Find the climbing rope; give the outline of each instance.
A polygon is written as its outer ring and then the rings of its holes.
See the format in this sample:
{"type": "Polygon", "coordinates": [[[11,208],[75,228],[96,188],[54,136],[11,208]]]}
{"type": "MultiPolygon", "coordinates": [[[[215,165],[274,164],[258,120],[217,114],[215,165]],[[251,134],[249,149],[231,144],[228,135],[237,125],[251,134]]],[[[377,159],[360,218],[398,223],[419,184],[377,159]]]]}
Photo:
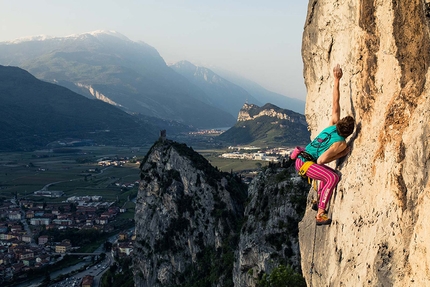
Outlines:
{"type": "Polygon", "coordinates": [[[317,227],[315,222],[314,234],[313,245],[312,255],[310,271],[309,274],[310,272],[310,285],[308,286],[312,287],[313,280],[312,276],[313,278],[314,260],[315,245],[316,237],[316,231],[317,233],[316,227],[317,227]]]}
{"type": "MultiPolygon", "coordinates": [[[[314,258],[315,250],[316,240],[317,226],[315,221],[314,230],[314,236],[313,241],[312,254],[311,265],[309,273],[310,273],[310,285],[308,286],[312,287],[313,280],[314,266],[314,258]]],[[[314,272],[318,275],[319,275],[317,271],[314,272]]]]}
{"type": "MultiPolygon", "coordinates": [[[[323,275],[319,273],[313,268],[315,267],[314,260],[315,249],[316,241],[317,226],[315,221],[314,234],[312,252],[312,256],[310,270],[310,285],[308,286],[312,287],[313,279],[313,273],[317,274],[320,277],[323,275]]],[[[317,188],[313,189],[317,192],[317,198],[318,200],[318,195],[317,188]]],[[[336,185],[334,192],[337,192],[337,187],[336,185]]],[[[330,199],[333,200],[333,197],[330,199]]],[[[315,187],[313,186],[312,186],[313,188],[315,187]]]]}
{"type": "MultiPolygon", "coordinates": [[[[312,255],[310,271],[309,270],[310,276],[310,285],[308,286],[312,287],[314,268],[314,257],[316,241],[316,238],[317,226],[315,221],[314,232],[314,234],[312,251],[312,255]]],[[[318,201],[318,195],[317,186],[312,184],[311,189],[312,187],[315,191],[317,195],[317,203],[318,201]]],[[[313,182],[316,182],[314,179],[313,182]]]]}
{"type": "Polygon", "coordinates": [[[323,275],[319,273],[314,269],[315,264],[314,263],[314,257],[316,241],[317,226],[315,222],[314,235],[313,243],[312,258],[311,263],[310,272],[309,272],[311,276],[310,277],[310,285],[308,286],[312,287],[313,279],[313,273],[317,274],[320,277],[323,275]]]}

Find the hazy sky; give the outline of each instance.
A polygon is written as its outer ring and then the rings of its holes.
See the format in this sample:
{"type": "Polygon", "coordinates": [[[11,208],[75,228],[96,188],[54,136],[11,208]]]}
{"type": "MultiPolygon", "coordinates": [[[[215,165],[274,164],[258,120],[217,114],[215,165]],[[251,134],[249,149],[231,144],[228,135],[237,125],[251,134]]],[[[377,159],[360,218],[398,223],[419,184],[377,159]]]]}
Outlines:
{"type": "Polygon", "coordinates": [[[157,49],[167,63],[187,60],[197,65],[208,67],[216,66],[239,74],[258,83],[269,90],[295,98],[305,99],[306,95],[302,71],[303,67],[301,55],[301,39],[305,20],[308,1],[301,0],[146,0],[33,0],[0,0],[0,42],[13,40],[17,38],[37,35],[64,36],[100,30],[114,30],[135,41],[143,41],[157,49]]]}

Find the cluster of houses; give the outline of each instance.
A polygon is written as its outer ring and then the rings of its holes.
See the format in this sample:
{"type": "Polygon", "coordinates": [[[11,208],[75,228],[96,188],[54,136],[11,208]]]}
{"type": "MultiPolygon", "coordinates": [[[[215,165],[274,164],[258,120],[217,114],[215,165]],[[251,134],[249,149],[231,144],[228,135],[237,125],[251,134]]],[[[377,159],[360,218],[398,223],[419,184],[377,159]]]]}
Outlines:
{"type": "Polygon", "coordinates": [[[99,160],[98,161],[98,165],[101,166],[105,167],[109,166],[113,166],[120,167],[124,165],[128,161],[126,160],[119,160],[105,159],[101,159],[99,160]]]}
{"type": "Polygon", "coordinates": [[[203,130],[194,131],[187,133],[190,135],[219,135],[223,133],[224,131],[225,130],[215,129],[201,129],[203,130]]]}
{"type": "Polygon", "coordinates": [[[35,196],[42,196],[47,197],[58,198],[64,196],[64,192],[63,191],[49,190],[42,190],[44,189],[36,191],[34,193],[35,196]]]}
{"type": "Polygon", "coordinates": [[[236,151],[221,154],[220,157],[225,158],[238,159],[255,160],[262,161],[279,162],[282,156],[284,157],[292,152],[292,148],[276,148],[263,150],[258,147],[239,146],[237,147],[230,147],[228,148],[236,151]],[[253,150],[259,150],[256,152],[249,152],[253,150]]]}
{"type": "Polygon", "coordinates": [[[107,202],[102,202],[101,197],[91,198],[80,197],[78,198],[69,198],[67,202],[57,203],[40,203],[29,200],[12,201],[4,201],[0,208],[0,283],[25,276],[29,271],[33,271],[53,263],[62,255],[72,250],[72,243],[66,239],[60,242],[53,242],[53,238],[41,234],[42,230],[71,228],[78,229],[95,229],[106,232],[112,231],[113,227],[108,223],[117,217],[121,211],[126,211],[107,202]]]}
{"type": "Polygon", "coordinates": [[[0,285],[4,282],[8,282],[21,277],[25,277],[27,272],[41,268],[55,262],[57,257],[52,255],[52,253],[43,245],[32,245],[15,239],[4,245],[0,245],[0,285]]]}
{"type": "Polygon", "coordinates": [[[219,156],[223,158],[238,159],[254,160],[263,161],[279,162],[279,157],[277,156],[269,156],[265,153],[257,152],[259,153],[247,153],[233,152],[231,153],[224,153],[219,156]]]}
{"type": "Polygon", "coordinates": [[[119,232],[118,239],[116,242],[112,247],[111,254],[112,252],[112,257],[117,258],[121,258],[125,257],[130,256],[133,250],[133,241],[135,240],[135,236],[132,231],[126,232],[128,231],[124,231],[120,233],[119,232]]]}
{"type": "Polygon", "coordinates": [[[31,201],[21,201],[21,205],[25,208],[25,219],[33,226],[39,226],[43,225],[47,229],[56,228],[60,229],[71,228],[75,228],[79,229],[86,228],[90,228],[101,229],[116,217],[122,210],[112,204],[115,202],[104,202],[82,201],[83,199],[79,198],[75,200],[68,198],[67,203],[53,204],[47,204],[44,209],[39,203],[36,207],[31,201]],[[97,211],[102,209],[106,211],[99,214],[97,211]]]}

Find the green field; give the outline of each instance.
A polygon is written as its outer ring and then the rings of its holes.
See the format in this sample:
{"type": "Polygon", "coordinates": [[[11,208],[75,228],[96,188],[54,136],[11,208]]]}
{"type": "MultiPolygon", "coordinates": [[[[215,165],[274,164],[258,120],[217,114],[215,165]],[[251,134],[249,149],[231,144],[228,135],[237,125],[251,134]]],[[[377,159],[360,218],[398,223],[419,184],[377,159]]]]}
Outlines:
{"type": "MultiPolygon", "coordinates": [[[[43,151],[12,153],[0,153],[0,196],[10,198],[15,195],[28,197],[33,200],[62,201],[65,197],[57,198],[59,199],[33,196],[34,192],[42,189],[63,191],[67,197],[83,195],[101,195],[106,200],[122,199],[130,195],[129,190],[116,186],[115,183],[133,183],[139,179],[139,173],[138,164],[129,162],[122,167],[106,167],[98,166],[97,160],[108,157],[128,157],[140,161],[145,155],[150,146],[143,148],[99,147],[80,147],[79,152],[71,153],[56,153],[49,151],[43,151]]],[[[137,193],[137,187],[134,187],[134,194],[137,193]]]]}
{"type": "Polygon", "coordinates": [[[234,172],[239,172],[247,170],[255,170],[261,166],[269,165],[267,161],[260,161],[240,159],[230,159],[218,157],[223,153],[229,152],[226,150],[199,150],[198,152],[206,158],[210,162],[213,167],[218,167],[219,170],[227,172],[233,171],[234,172]]]}
{"type": "MultiPolygon", "coordinates": [[[[104,158],[123,157],[134,158],[138,161],[143,159],[150,147],[138,148],[116,147],[102,146],[104,147],[80,147],[78,152],[70,153],[55,153],[47,150],[41,151],[13,153],[0,153],[0,197],[11,198],[16,195],[20,197],[26,197],[36,201],[59,202],[71,196],[96,195],[102,195],[104,200],[111,201],[118,199],[123,203],[137,195],[137,186],[130,189],[118,187],[115,183],[133,183],[139,180],[139,164],[134,162],[128,162],[122,167],[103,167],[98,165],[97,161],[104,158]],[[34,192],[43,189],[64,191],[65,196],[58,198],[51,198],[34,196],[34,192]]],[[[266,166],[267,162],[233,159],[227,159],[218,157],[226,150],[200,150],[199,152],[214,166],[223,171],[230,172],[230,171],[239,172],[245,170],[254,170],[260,166],[266,166]]]]}

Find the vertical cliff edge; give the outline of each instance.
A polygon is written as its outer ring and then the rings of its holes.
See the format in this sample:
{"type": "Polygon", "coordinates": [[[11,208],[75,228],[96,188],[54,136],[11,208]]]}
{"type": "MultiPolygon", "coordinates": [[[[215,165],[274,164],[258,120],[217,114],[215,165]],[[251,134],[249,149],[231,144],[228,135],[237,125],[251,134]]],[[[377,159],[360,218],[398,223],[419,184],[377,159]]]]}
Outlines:
{"type": "Polygon", "coordinates": [[[232,286],[232,278],[234,254],[239,238],[239,231],[243,217],[244,205],[247,194],[246,187],[239,178],[229,173],[222,173],[212,166],[200,155],[185,145],[162,138],[154,144],[141,164],[141,182],[136,204],[136,237],[133,255],[135,285],[144,287],[165,286],[232,286]]]}
{"type": "Polygon", "coordinates": [[[356,118],[357,128],[353,135],[347,140],[352,147],[352,152],[347,158],[332,165],[340,171],[342,178],[333,196],[330,206],[330,213],[333,219],[331,226],[315,227],[315,212],[308,208],[299,226],[299,235],[302,267],[308,286],[430,286],[430,246],[429,233],[430,201],[429,166],[430,153],[429,142],[430,138],[429,57],[429,36],[430,4],[423,0],[383,1],[371,0],[349,1],[324,1],[310,0],[303,36],[302,55],[304,63],[304,75],[307,92],[306,117],[313,137],[327,125],[330,119],[333,80],[332,69],[339,62],[344,73],[341,83],[341,116],[351,115],[356,118]]]}

